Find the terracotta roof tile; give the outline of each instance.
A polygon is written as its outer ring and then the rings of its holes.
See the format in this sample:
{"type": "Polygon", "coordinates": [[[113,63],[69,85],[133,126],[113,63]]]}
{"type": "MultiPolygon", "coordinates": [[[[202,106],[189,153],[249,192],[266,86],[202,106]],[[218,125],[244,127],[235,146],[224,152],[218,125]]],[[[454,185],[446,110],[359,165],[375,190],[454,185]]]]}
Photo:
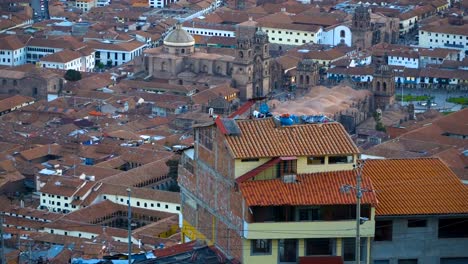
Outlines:
{"type": "MultiPolygon", "coordinates": [[[[240,189],[244,198],[249,206],[273,206],[290,205],[294,206],[303,205],[334,205],[355,204],[356,200],[355,195],[340,193],[340,187],[345,184],[356,185],[356,171],[348,171],[326,172],[322,173],[298,175],[296,183],[284,183],[281,179],[267,180],[247,181],[240,184],[240,189]]],[[[363,204],[376,204],[377,200],[374,192],[365,192],[361,200],[363,204]]],[[[363,176],[362,188],[373,189],[370,179],[363,176]]]]}
{"type": "Polygon", "coordinates": [[[16,95],[0,100],[0,112],[1,112],[12,109],[12,108],[23,105],[23,104],[30,103],[35,101],[35,99],[31,97],[19,95],[16,95]]]}
{"type": "Polygon", "coordinates": [[[65,50],[60,51],[49,55],[47,55],[41,58],[40,61],[45,62],[50,62],[67,63],[71,61],[76,59],[81,58],[82,54],[79,52],[65,49],[65,50]]]}
{"type": "Polygon", "coordinates": [[[364,168],[363,175],[371,179],[376,192],[379,203],[376,209],[376,215],[415,215],[438,214],[453,214],[468,213],[468,190],[457,177],[443,162],[436,158],[424,158],[422,159],[406,159],[384,160],[367,160],[364,168]]]}
{"type": "Polygon", "coordinates": [[[311,124],[276,127],[273,117],[268,119],[244,120],[237,120],[236,122],[240,129],[241,133],[239,136],[227,136],[227,142],[229,147],[235,158],[264,157],[294,156],[317,155],[348,154],[360,152],[340,123],[311,124]]]}

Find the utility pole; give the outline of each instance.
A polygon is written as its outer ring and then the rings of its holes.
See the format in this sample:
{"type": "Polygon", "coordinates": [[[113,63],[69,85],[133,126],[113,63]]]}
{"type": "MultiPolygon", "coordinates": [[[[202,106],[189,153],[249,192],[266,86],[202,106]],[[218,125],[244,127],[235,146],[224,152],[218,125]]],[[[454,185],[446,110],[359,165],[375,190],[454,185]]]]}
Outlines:
{"type": "Polygon", "coordinates": [[[1,264],[5,264],[7,263],[6,260],[4,248],[5,248],[4,239],[3,222],[3,215],[1,215],[0,218],[0,229],[1,241],[0,258],[1,258],[0,260],[1,264]]]}
{"type": "Polygon", "coordinates": [[[131,189],[129,188],[127,188],[128,198],[128,264],[130,264],[132,263],[131,258],[132,251],[131,228],[132,213],[131,212],[131,189]]]}
{"type": "Polygon", "coordinates": [[[363,192],[372,192],[373,190],[362,189],[361,186],[362,177],[362,173],[364,166],[364,160],[359,160],[356,165],[353,165],[354,169],[356,172],[356,186],[354,186],[347,184],[340,187],[340,191],[344,193],[349,193],[353,189],[356,193],[356,236],[355,249],[356,263],[361,263],[360,248],[361,248],[360,233],[360,225],[369,219],[361,216],[361,200],[363,192]]]}

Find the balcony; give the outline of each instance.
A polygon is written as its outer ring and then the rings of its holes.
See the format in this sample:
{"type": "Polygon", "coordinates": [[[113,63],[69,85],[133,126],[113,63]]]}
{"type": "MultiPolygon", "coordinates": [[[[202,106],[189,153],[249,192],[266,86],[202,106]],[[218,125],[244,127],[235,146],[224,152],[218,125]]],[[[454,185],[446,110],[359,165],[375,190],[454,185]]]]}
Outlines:
{"type": "MultiPolygon", "coordinates": [[[[244,222],[244,233],[243,235],[245,239],[289,239],[312,238],[354,237],[356,234],[356,224],[355,220],[340,220],[338,221],[312,221],[290,222],[274,222],[252,223],[244,222]]],[[[360,232],[362,237],[374,237],[375,221],[371,220],[361,225],[360,232]]]]}
{"type": "MultiPolygon", "coordinates": [[[[248,222],[244,222],[244,237],[247,239],[272,239],[317,238],[342,237],[355,237],[356,229],[355,215],[356,205],[325,205],[323,206],[281,206],[251,207],[248,222]]],[[[374,232],[374,210],[368,205],[362,205],[361,210],[361,216],[369,218],[370,220],[361,225],[361,231],[363,236],[373,236],[374,232]]]]}
{"type": "Polygon", "coordinates": [[[444,46],[447,47],[456,48],[460,48],[460,49],[464,48],[464,45],[462,44],[456,44],[444,43],[444,46]]]}

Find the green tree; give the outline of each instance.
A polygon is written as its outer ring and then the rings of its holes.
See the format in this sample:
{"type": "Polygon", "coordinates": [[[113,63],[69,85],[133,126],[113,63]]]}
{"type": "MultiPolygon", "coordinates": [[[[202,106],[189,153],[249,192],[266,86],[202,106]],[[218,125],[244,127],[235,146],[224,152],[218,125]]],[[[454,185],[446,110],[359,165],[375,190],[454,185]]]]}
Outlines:
{"type": "Polygon", "coordinates": [[[69,71],[68,69],[64,76],[64,78],[68,81],[77,81],[82,79],[82,76],[80,72],[75,70],[70,69],[69,71]]]}

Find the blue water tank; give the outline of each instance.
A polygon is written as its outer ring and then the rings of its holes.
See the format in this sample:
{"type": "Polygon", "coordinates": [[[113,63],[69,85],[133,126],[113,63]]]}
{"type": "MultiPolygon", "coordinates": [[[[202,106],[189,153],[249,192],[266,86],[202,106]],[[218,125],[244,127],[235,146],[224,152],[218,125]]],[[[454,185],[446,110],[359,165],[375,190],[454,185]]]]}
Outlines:
{"type": "Polygon", "coordinates": [[[260,113],[265,114],[267,114],[269,112],[269,108],[267,104],[266,103],[262,103],[259,108],[260,113]]]}
{"type": "Polygon", "coordinates": [[[289,126],[293,125],[294,121],[289,115],[284,115],[280,117],[280,122],[282,126],[289,126]]]}

